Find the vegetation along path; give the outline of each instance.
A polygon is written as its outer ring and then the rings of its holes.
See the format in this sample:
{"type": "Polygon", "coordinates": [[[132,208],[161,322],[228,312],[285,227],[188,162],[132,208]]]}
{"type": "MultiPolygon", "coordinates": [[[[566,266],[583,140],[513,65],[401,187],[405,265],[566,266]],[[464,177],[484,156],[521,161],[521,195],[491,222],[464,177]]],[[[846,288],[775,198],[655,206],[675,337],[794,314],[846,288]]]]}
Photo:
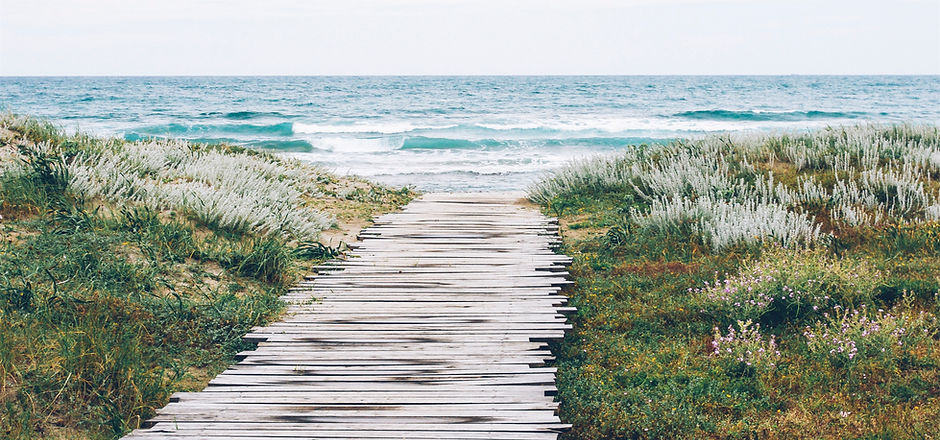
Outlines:
{"type": "Polygon", "coordinates": [[[522,194],[429,194],[409,204],[402,212],[383,216],[361,234],[362,241],[347,259],[321,268],[320,275],[298,285],[285,296],[290,305],[284,320],[256,329],[246,337],[259,341],[257,349],[240,354],[241,361],[213,379],[203,392],[179,393],[144,426],[126,438],[374,438],[551,439],[568,426],[560,423],[554,396],[555,369],[545,366],[552,358],[545,342],[562,338],[567,328],[565,298],[559,294],[569,259],[551,251],[556,242],[556,222],[514,203],[522,194]]]}

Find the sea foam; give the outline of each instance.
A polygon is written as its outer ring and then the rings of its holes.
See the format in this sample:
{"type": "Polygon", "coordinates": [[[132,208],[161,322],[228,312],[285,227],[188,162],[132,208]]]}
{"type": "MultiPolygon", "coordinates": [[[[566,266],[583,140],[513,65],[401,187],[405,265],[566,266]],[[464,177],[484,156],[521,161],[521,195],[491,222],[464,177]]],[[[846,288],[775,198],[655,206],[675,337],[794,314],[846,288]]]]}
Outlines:
{"type": "Polygon", "coordinates": [[[403,121],[392,121],[380,123],[362,123],[338,124],[294,123],[292,128],[295,133],[302,134],[324,134],[357,133],[394,134],[406,133],[419,130],[423,130],[444,129],[453,127],[456,125],[424,125],[403,121]]]}

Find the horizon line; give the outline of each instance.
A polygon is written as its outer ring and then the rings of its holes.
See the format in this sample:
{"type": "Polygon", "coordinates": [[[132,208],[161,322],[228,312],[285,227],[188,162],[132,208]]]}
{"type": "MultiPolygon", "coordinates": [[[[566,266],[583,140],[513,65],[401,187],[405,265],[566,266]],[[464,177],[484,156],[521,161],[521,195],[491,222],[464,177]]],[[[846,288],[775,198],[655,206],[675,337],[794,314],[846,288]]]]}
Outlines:
{"type": "Polygon", "coordinates": [[[153,77],[177,77],[181,78],[206,77],[717,77],[843,77],[884,76],[915,77],[921,77],[940,76],[940,72],[935,73],[758,73],[738,73],[734,74],[716,73],[676,74],[668,73],[639,73],[621,74],[599,73],[571,74],[428,74],[0,74],[0,78],[77,78],[138,77],[142,78],[153,77]]]}

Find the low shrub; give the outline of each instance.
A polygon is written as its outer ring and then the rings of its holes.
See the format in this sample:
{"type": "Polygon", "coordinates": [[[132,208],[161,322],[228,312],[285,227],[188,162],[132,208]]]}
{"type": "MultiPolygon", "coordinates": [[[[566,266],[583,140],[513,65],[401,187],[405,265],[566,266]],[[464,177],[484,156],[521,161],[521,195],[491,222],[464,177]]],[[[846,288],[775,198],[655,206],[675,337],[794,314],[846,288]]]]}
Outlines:
{"type": "Polygon", "coordinates": [[[749,321],[737,321],[738,330],[736,331],[733,326],[729,325],[727,335],[723,335],[718,327],[714,327],[714,338],[712,342],[713,351],[710,355],[720,361],[730,370],[736,370],[741,368],[766,371],[775,369],[781,355],[775,340],[775,336],[771,335],[768,340],[764,339],[760,332],[760,323],[756,324],[749,321]]]}
{"type": "Polygon", "coordinates": [[[914,312],[909,307],[909,302],[905,305],[900,305],[889,311],[883,309],[869,310],[864,305],[857,309],[850,310],[837,308],[826,313],[825,318],[810,326],[806,326],[803,335],[809,351],[841,367],[849,366],[862,362],[875,363],[892,369],[897,367],[897,363],[909,354],[933,345],[938,331],[938,320],[934,315],[925,311],[914,312]]]}
{"type": "Polygon", "coordinates": [[[169,209],[185,213],[205,226],[238,234],[276,235],[286,239],[315,240],[321,231],[334,223],[331,217],[307,205],[306,198],[318,196],[317,176],[323,172],[318,168],[268,154],[244,151],[236,152],[177,141],[142,141],[78,155],[68,166],[70,175],[69,186],[75,193],[87,198],[98,198],[117,204],[130,203],[147,206],[155,210],[169,209]]]}
{"type": "Polygon", "coordinates": [[[790,247],[828,241],[832,233],[850,227],[940,220],[940,199],[935,182],[940,169],[940,132],[936,126],[887,126],[869,125],[781,135],[748,133],[718,135],[690,141],[682,140],[666,145],[642,145],[620,153],[573,162],[529,187],[529,198],[556,213],[572,200],[612,194],[631,197],[641,202],[630,214],[632,222],[653,232],[694,236],[719,253],[742,244],[751,245],[774,242],[790,247]]]}
{"type": "Polygon", "coordinates": [[[768,248],[759,260],[745,263],[738,274],[710,282],[706,281],[702,288],[690,288],[689,292],[699,296],[703,311],[723,319],[738,320],[751,320],[777,326],[782,323],[797,323],[814,316],[818,316],[835,306],[849,308],[870,302],[876,294],[882,274],[869,263],[863,260],[833,257],[821,249],[796,251],[779,248],[768,248]]]}
{"type": "Polygon", "coordinates": [[[634,210],[631,216],[634,223],[640,227],[650,230],[649,234],[672,234],[682,236],[690,235],[698,237],[715,251],[722,251],[739,244],[754,245],[765,243],[776,243],[785,247],[796,247],[812,244],[825,238],[818,225],[805,215],[789,211],[779,204],[762,202],[731,202],[705,196],[692,199],[677,197],[653,200],[648,212],[634,210]]]}

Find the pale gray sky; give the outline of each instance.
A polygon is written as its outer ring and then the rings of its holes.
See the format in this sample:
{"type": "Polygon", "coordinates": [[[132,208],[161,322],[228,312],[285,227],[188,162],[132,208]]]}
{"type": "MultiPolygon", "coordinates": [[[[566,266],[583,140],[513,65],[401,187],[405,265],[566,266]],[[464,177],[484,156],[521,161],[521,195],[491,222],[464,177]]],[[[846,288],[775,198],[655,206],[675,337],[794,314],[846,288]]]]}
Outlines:
{"type": "Polygon", "coordinates": [[[409,74],[940,74],[940,0],[474,0],[156,0],[0,0],[0,75],[68,75],[409,74]]]}

